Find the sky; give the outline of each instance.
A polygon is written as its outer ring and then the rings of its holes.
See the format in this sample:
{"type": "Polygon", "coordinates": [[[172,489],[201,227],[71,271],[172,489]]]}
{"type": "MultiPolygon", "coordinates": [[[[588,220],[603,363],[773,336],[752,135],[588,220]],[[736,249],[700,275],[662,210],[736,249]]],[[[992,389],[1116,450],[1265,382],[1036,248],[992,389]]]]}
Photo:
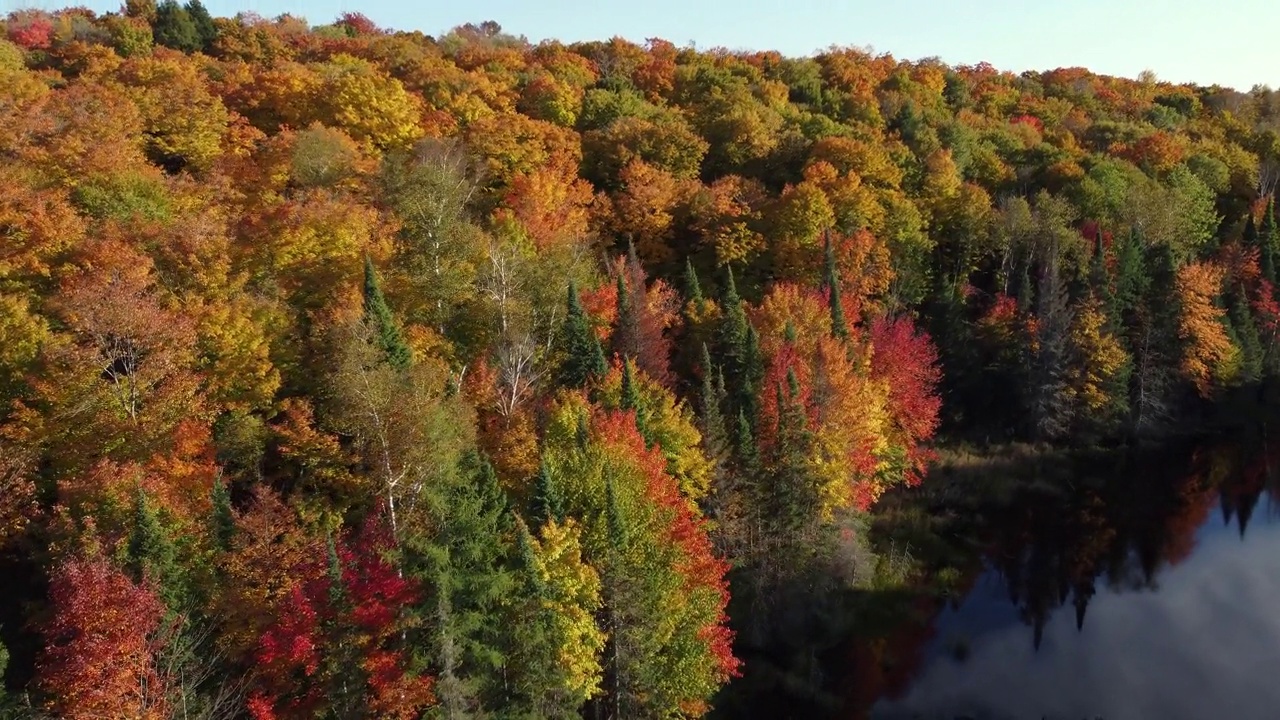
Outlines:
{"type": "MultiPolygon", "coordinates": [[[[777,50],[791,56],[808,55],[835,44],[867,47],[908,60],[936,56],[951,64],[987,63],[1016,72],[1078,66],[1104,73],[1131,77],[1150,69],[1162,80],[1222,85],[1246,91],[1257,83],[1280,88],[1280,3],[1275,0],[1238,0],[1228,3],[1194,0],[859,0],[634,0],[627,2],[592,0],[486,0],[414,2],[410,0],[203,0],[213,15],[230,15],[248,9],[270,18],[283,12],[304,16],[314,24],[325,24],[344,11],[360,11],[382,27],[439,34],[466,22],[498,21],[507,32],[538,41],[551,38],[569,42],[619,36],[640,42],[652,36],[700,48],[777,50]]],[[[121,0],[0,0],[7,9],[83,4],[99,12],[117,9],[121,0]]]]}

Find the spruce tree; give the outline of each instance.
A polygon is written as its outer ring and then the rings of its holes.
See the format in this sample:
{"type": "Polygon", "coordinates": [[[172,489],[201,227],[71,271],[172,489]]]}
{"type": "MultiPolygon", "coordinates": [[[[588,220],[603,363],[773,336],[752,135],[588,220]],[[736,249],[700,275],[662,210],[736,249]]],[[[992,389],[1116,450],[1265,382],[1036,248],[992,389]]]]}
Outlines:
{"type": "Polygon", "coordinates": [[[540,466],[536,479],[531,499],[530,516],[535,529],[539,529],[550,521],[563,522],[565,518],[565,507],[564,500],[544,459],[540,466]]]}
{"type": "Polygon", "coordinates": [[[594,378],[601,376],[608,370],[600,343],[581,304],[575,284],[571,281],[568,288],[566,317],[562,325],[559,340],[559,345],[563,358],[556,380],[565,387],[578,388],[584,387],[594,378]]]}
{"type": "Polygon", "coordinates": [[[154,40],[157,44],[186,53],[191,53],[203,49],[203,45],[199,30],[188,11],[181,6],[174,0],[165,0],[156,7],[156,18],[152,27],[154,40]]]}
{"type": "Polygon", "coordinates": [[[229,489],[220,474],[215,480],[212,492],[212,527],[214,540],[218,549],[225,552],[230,549],[232,539],[236,530],[229,489]]]}
{"type": "Polygon", "coordinates": [[[684,282],[687,301],[693,303],[701,303],[704,299],[698,276],[690,257],[686,257],[684,282]]]}
{"type": "Polygon", "coordinates": [[[381,290],[376,271],[370,258],[365,256],[363,298],[364,320],[373,330],[378,347],[382,350],[386,361],[394,367],[402,370],[409,367],[412,357],[410,349],[404,340],[381,290]]]}
{"type": "Polygon", "coordinates": [[[1258,231],[1260,250],[1260,264],[1263,277],[1274,285],[1277,281],[1277,266],[1276,255],[1280,250],[1280,226],[1277,222],[1276,211],[1277,201],[1274,192],[1271,201],[1267,206],[1262,223],[1258,231]]]}
{"type": "Polygon", "coordinates": [[[1263,348],[1246,291],[1242,284],[1238,283],[1229,291],[1228,304],[1228,325],[1233,340],[1240,351],[1240,380],[1247,383],[1256,381],[1262,376],[1263,356],[1263,348]]]}
{"type": "Polygon", "coordinates": [[[637,309],[631,296],[623,273],[619,273],[616,279],[616,290],[617,314],[615,327],[611,339],[611,347],[613,353],[624,360],[636,357],[639,351],[638,344],[639,334],[637,309]]]}
{"type": "Polygon", "coordinates": [[[709,459],[718,464],[723,461],[727,448],[727,434],[721,407],[723,400],[723,387],[717,387],[716,379],[719,375],[712,364],[707,346],[704,342],[701,346],[702,352],[700,366],[702,378],[698,399],[699,421],[700,429],[703,435],[703,445],[709,459]]]}
{"type": "Polygon", "coordinates": [[[1107,322],[1106,326],[1108,330],[1114,332],[1118,329],[1119,321],[1116,293],[1114,291],[1101,229],[1099,228],[1090,265],[1089,280],[1090,290],[1101,303],[1107,322]]]}
{"type": "Polygon", "coordinates": [[[621,408],[625,410],[632,410],[635,415],[635,422],[637,429],[648,445],[652,443],[648,433],[643,401],[635,374],[634,362],[628,360],[624,362],[621,384],[621,408]]]}
{"type": "Polygon", "coordinates": [[[423,598],[420,608],[431,634],[426,641],[441,669],[436,690],[446,712],[460,712],[467,707],[500,708],[505,696],[502,668],[509,651],[508,629],[499,621],[518,583],[512,569],[510,505],[488,463],[477,451],[466,453],[453,473],[427,491],[426,499],[435,532],[429,536],[406,540],[410,571],[432,592],[423,598]]]}
{"type": "Polygon", "coordinates": [[[139,485],[136,490],[133,515],[133,525],[126,547],[127,566],[133,574],[136,581],[148,579],[155,583],[162,598],[170,610],[178,610],[184,600],[182,575],[174,546],[145,490],[139,485]]]}
{"type": "Polygon", "coordinates": [[[826,291],[829,305],[831,324],[831,331],[834,337],[844,340],[849,340],[849,331],[842,303],[838,270],[833,244],[831,243],[829,235],[824,235],[824,273],[823,286],[826,291]]]}
{"type": "Polygon", "coordinates": [[[200,49],[206,52],[211,50],[218,35],[217,27],[208,11],[199,0],[190,0],[184,7],[195,28],[200,45],[200,49]]]}

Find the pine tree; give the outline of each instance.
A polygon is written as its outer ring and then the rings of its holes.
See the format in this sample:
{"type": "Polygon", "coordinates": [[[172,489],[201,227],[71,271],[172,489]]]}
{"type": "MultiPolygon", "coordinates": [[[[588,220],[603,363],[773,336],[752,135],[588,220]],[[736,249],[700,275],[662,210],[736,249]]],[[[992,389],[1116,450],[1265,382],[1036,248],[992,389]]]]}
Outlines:
{"type": "Polygon", "coordinates": [[[1100,301],[1107,320],[1107,328],[1114,331],[1118,323],[1118,313],[1116,293],[1113,286],[1101,229],[1099,228],[1090,265],[1089,282],[1091,291],[1100,301]]]}
{"type": "Polygon", "coordinates": [[[200,49],[207,53],[211,50],[218,36],[218,31],[212,17],[200,0],[190,0],[184,7],[194,26],[200,43],[200,49]]]}
{"type": "Polygon", "coordinates": [[[698,304],[704,301],[703,295],[698,276],[690,257],[686,257],[685,273],[684,282],[687,302],[698,304]]]}
{"type": "Polygon", "coordinates": [[[831,330],[834,337],[847,341],[849,337],[849,331],[843,308],[837,264],[833,245],[828,234],[824,234],[824,272],[823,287],[826,291],[830,311],[831,323],[831,330]]]}
{"type": "Polygon", "coordinates": [[[634,363],[630,360],[626,360],[623,366],[621,396],[621,409],[634,411],[636,427],[647,444],[651,444],[652,440],[649,435],[643,403],[635,373],[634,363]]]}
{"type": "Polygon", "coordinates": [[[229,489],[220,474],[215,480],[212,492],[212,523],[213,535],[217,548],[224,552],[230,549],[231,542],[236,530],[229,489]]]}
{"type": "Polygon", "coordinates": [[[562,326],[559,341],[563,359],[557,378],[559,383],[565,387],[578,388],[584,387],[594,378],[602,376],[607,370],[604,355],[598,339],[581,304],[575,284],[571,280],[568,290],[566,317],[562,326]]]}
{"type": "Polygon", "coordinates": [[[625,279],[625,272],[620,272],[616,279],[616,291],[617,317],[615,327],[611,339],[611,347],[613,353],[624,360],[636,357],[639,350],[638,345],[639,334],[637,310],[625,279]]]}
{"type": "Polygon", "coordinates": [[[175,548],[146,492],[139,486],[136,490],[133,517],[133,525],[126,548],[127,566],[138,583],[148,578],[156,584],[162,599],[171,610],[177,610],[184,600],[182,575],[175,548]]]}
{"type": "Polygon", "coordinates": [[[382,293],[375,269],[370,258],[366,256],[365,260],[363,298],[364,320],[373,330],[377,344],[382,351],[388,363],[400,370],[408,368],[412,359],[411,351],[405,342],[382,293]]]}
{"type": "Polygon", "coordinates": [[[1038,346],[1032,366],[1032,384],[1030,388],[1030,418],[1032,435],[1039,439],[1056,439],[1068,430],[1072,419],[1064,380],[1072,315],[1067,288],[1060,275],[1056,248],[1051,248],[1041,278],[1040,289],[1037,294],[1038,346]]]}
{"type": "Polygon", "coordinates": [[[1277,266],[1276,255],[1280,250],[1280,226],[1277,222],[1276,211],[1277,200],[1274,192],[1271,201],[1267,205],[1263,220],[1258,232],[1258,240],[1260,247],[1260,263],[1263,277],[1274,285],[1277,281],[1277,266]]]}
{"type": "Polygon", "coordinates": [[[517,584],[511,568],[513,550],[509,502],[487,460],[472,450],[462,458],[456,472],[428,491],[427,501],[435,532],[431,537],[419,537],[408,540],[409,571],[434,591],[423,599],[420,609],[431,635],[427,643],[441,669],[436,692],[446,713],[461,713],[467,708],[500,708],[503,703],[503,667],[510,652],[510,635],[499,619],[517,584]]]}
{"type": "Polygon", "coordinates": [[[550,521],[563,522],[565,518],[565,509],[564,500],[544,460],[540,466],[531,498],[530,517],[534,524],[534,529],[539,529],[550,521]]]}
{"type": "Polygon", "coordinates": [[[187,53],[195,52],[203,48],[200,32],[188,11],[179,5],[176,0],[165,0],[156,7],[156,18],[152,27],[154,39],[157,44],[187,53]]]}
{"type": "Polygon", "coordinates": [[[1262,376],[1263,356],[1263,348],[1246,290],[1241,283],[1237,283],[1228,295],[1228,325],[1233,342],[1240,350],[1240,380],[1247,383],[1256,381],[1262,376]]]}
{"type": "Polygon", "coordinates": [[[712,364],[707,346],[704,342],[701,346],[702,355],[700,365],[702,379],[698,399],[699,421],[700,429],[703,435],[703,445],[708,457],[718,464],[722,462],[727,451],[727,434],[721,407],[723,400],[723,386],[717,387],[716,378],[721,377],[712,364]]]}

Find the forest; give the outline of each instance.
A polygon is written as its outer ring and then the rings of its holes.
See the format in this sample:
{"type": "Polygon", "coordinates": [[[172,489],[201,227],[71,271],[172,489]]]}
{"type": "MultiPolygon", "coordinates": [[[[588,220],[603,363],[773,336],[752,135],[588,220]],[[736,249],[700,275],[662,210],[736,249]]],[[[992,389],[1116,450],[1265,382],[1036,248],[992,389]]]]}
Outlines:
{"type": "Polygon", "coordinates": [[[0,718],[301,718],[690,718],[729,713],[738,688],[799,672],[786,642],[822,631],[850,592],[910,581],[868,537],[881,498],[919,485],[946,443],[1128,444],[1184,431],[1226,402],[1261,402],[1280,364],[1277,282],[1280,93],[1102,76],[1077,67],[1018,74],[835,46],[810,57],[677,46],[664,40],[531,43],[488,21],[435,36],[384,29],[357,13],[317,27],[296,16],[213,18],[198,0],[127,0],[119,12],[17,10],[0,21],[0,571],[0,718]]]}

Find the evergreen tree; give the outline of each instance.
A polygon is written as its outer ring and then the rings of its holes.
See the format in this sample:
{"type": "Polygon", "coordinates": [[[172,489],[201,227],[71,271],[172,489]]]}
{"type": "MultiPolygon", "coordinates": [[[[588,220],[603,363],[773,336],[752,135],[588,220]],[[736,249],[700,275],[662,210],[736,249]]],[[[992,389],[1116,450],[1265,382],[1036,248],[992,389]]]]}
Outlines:
{"type": "Polygon", "coordinates": [[[621,394],[621,408],[625,410],[632,410],[635,414],[635,421],[637,429],[648,445],[653,443],[648,431],[643,403],[635,373],[634,363],[628,359],[623,366],[621,394]]]}
{"type": "Polygon", "coordinates": [[[1071,424],[1070,407],[1065,380],[1069,335],[1072,319],[1067,287],[1060,274],[1056,247],[1047,250],[1049,256],[1042,271],[1039,291],[1037,295],[1038,345],[1031,368],[1030,409],[1031,434],[1038,439],[1057,439],[1067,431],[1071,424]]]}
{"type": "Polygon", "coordinates": [[[457,716],[496,710],[504,706],[504,666],[510,651],[510,630],[497,621],[517,585],[512,570],[510,505],[488,461],[472,450],[461,460],[457,472],[426,492],[429,511],[436,529],[434,536],[412,538],[406,542],[410,570],[431,592],[422,598],[420,608],[430,635],[424,645],[440,669],[436,692],[446,716],[457,716]]]}
{"type": "Polygon", "coordinates": [[[381,290],[375,269],[370,258],[365,256],[363,298],[364,320],[373,330],[378,346],[383,352],[387,362],[397,369],[407,369],[411,363],[412,354],[404,340],[381,290]]]}
{"type": "Polygon", "coordinates": [[[138,583],[148,578],[155,583],[160,595],[170,610],[178,610],[185,600],[181,567],[178,562],[176,550],[146,492],[139,486],[136,490],[133,517],[133,525],[126,547],[126,564],[138,583]]]}
{"type": "Polygon", "coordinates": [[[619,273],[616,279],[617,320],[611,339],[611,347],[613,353],[624,360],[636,357],[639,351],[638,345],[639,335],[637,309],[626,282],[625,273],[619,273]]]}
{"type": "Polygon", "coordinates": [[[195,52],[204,48],[200,32],[188,11],[178,4],[176,0],[165,0],[156,7],[156,18],[152,27],[154,40],[157,44],[187,53],[195,52]]]}
{"type": "Polygon", "coordinates": [[[832,334],[836,337],[847,341],[849,337],[849,331],[843,308],[840,287],[837,264],[833,245],[830,240],[829,234],[824,234],[824,273],[823,286],[826,291],[830,311],[832,334]]]}
{"type": "Polygon", "coordinates": [[[200,49],[207,53],[212,49],[218,35],[218,31],[212,17],[200,0],[189,0],[184,7],[195,28],[200,45],[200,49]]]}
{"type": "Polygon", "coordinates": [[[1277,281],[1277,268],[1276,255],[1280,250],[1280,226],[1277,222],[1276,209],[1277,202],[1275,193],[1273,193],[1271,200],[1267,205],[1263,220],[1258,232],[1258,240],[1260,247],[1260,264],[1263,277],[1274,285],[1277,281]]]}
{"type": "Polygon", "coordinates": [[[704,298],[697,273],[692,263],[691,257],[686,257],[684,282],[687,301],[693,303],[701,303],[704,298]]]}
{"type": "Polygon", "coordinates": [[[231,541],[235,533],[234,517],[229,490],[220,474],[215,480],[212,492],[212,526],[215,543],[218,549],[225,552],[230,549],[231,541]]]}
{"type": "Polygon", "coordinates": [[[1118,316],[1117,297],[1113,286],[1101,229],[1099,228],[1090,265],[1089,282],[1091,291],[1100,301],[1104,312],[1107,318],[1107,329],[1115,332],[1119,321],[1118,316]]]}
{"type": "Polygon", "coordinates": [[[1262,376],[1263,356],[1262,344],[1246,291],[1242,284],[1238,283],[1230,291],[1228,297],[1228,327],[1231,338],[1240,351],[1240,380],[1247,383],[1256,381],[1262,376]]]}
{"type": "Polygon", "coordinates": [[[568,288],[567,309],[566,315],[559,338],[560,349],[564,357],[556,380],[565,387],[579,388],[584,387],[594,378],[602,376],[608,369],[600,343],[581,304],[575,284],[571,281],[568,288]]]}
{"type": "Polygon", "coordinates": [[[702,355],[700,365],[702,380],[698,397],[699,423],[703,438],[703,445],[709,459],[718,464],[723,461],[727,448],[727,434],[721,407],[724,400],[722,383],[718,388],[716,381],[716,377],[721,377],[712,364],[708,348],[705,343],[701,345],[702,355]]]}
{"type": "Polygon", "coordinates": [[[563,522],[565,518],[565,509],[564,500],[544,460],[540,465],[531,499],[530,516],[534,524],[535,529],[539,529],[550,521],[563,522]]]}

